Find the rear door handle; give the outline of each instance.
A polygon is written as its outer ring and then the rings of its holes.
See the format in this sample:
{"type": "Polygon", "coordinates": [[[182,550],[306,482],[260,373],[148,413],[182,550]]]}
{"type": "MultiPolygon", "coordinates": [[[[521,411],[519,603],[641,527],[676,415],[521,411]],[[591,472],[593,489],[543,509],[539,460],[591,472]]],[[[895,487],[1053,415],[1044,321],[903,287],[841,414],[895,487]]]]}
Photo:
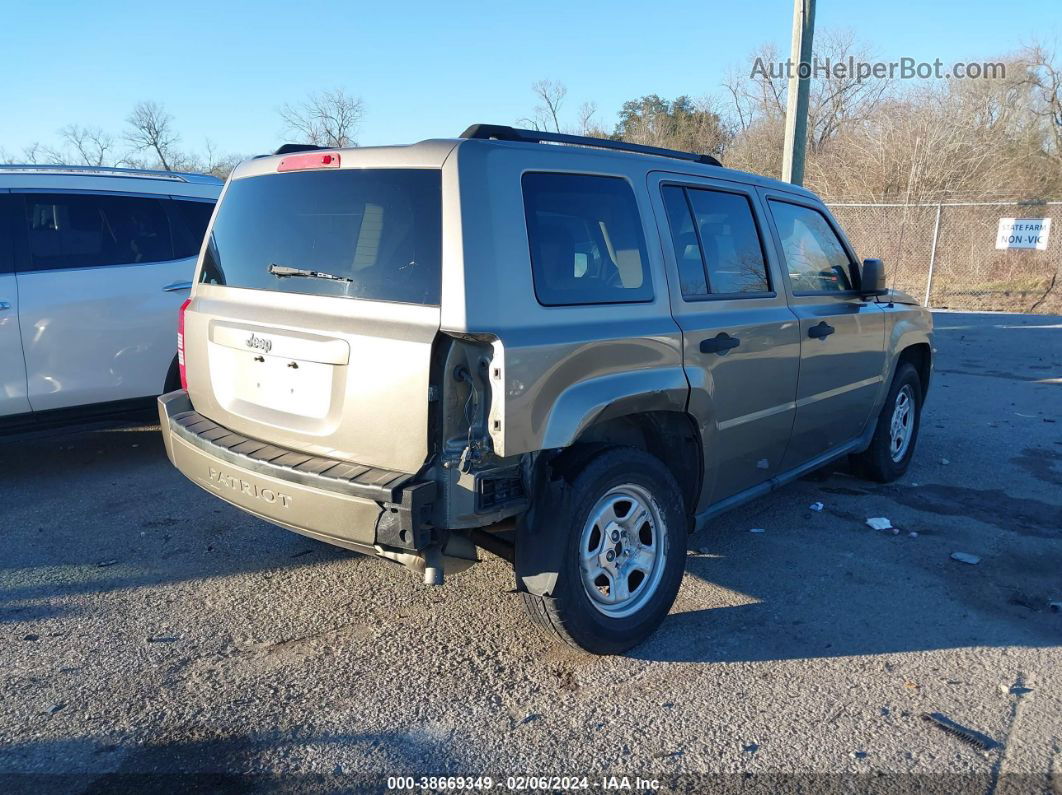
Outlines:
{"type": "Polygon", "coordinates": [[[163,287],[162,290],[166,292],[172,292],[182,290],[191,289],[192,285],[191,281],[175,281],[163,287]]]}
{"type": "Polygon", "coordinates": [[[729,335],[725,332],[721,332],[716,337],[706,339],[701,341],[699,348],[702,353],[715,353],[720,355],[724,355],[730,350],[740,345],[740,339],[729,335]]]}
{"type": "Polygon", "coordinates": [[[11,302],[0,300],[0,311],[4,310],[8,310],[12,308],[11,302]]]}
{"type": "Polygon", "coordinates": [[[821,321],[820,323],[809,328],[808,335],[811,338],[823,339],[834,333],[835,329],[825,321],[821,321]]]}

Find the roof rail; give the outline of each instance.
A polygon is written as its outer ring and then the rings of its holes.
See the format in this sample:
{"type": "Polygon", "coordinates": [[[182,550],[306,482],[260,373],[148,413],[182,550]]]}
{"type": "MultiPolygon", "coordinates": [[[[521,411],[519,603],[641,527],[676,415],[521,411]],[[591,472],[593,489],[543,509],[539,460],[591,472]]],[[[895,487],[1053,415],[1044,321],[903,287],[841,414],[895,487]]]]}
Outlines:
{"type": "Polygon", "coordinates": [[[330,148],[335,149],[338,147],[327,147],[310,144],[286,143],[276,149],[273,155],[279,155],[288,154],[296,152],[321,150],[330,148]]]}
{"type": "Polygon", "coordinates": [[[618,150],[684,160],[708,165],[721,166],[721,162],[711,155],[688,152],[626,142],[617,140],[515,128],[508,126],[488,124],[473,124],[460,135],[461,139],[489,139],[535,143],[558,143],[589,147],[618,150]]]}
{"type": "Polygon", "coordinates": [[[20,164],[0,164],[0,170],[7,173],[32,173],[65,174],[84,176],[109,176],[164,180],[189,183],[210,183],[223,184],[224,181],[217,177],[207,174],[120,167],[81,165],[20,164]]]}

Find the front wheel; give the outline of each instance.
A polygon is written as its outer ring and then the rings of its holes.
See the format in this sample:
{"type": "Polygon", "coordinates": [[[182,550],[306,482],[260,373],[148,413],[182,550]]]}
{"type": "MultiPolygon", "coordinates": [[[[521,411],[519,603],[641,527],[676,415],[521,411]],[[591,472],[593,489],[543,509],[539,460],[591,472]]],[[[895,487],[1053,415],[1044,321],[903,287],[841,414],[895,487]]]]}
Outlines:
{"type": "Polygon", "coordinates": [[[880,482],[890,482],[902,476],[907,470],[916,445],[920,423],[922,403],[921,379],[911,363],[903,362],[898,367],[884,405],[878,418],[874,436],[868,449],[853,458],[857,473],[866,478],[880,482]]]}
{"type": "Polygon", "coordinates": [[[572,492],[555,506],[544,506],[538,521],[556,523],[565,528],[565,550],[552,597],[523,593],[524,603],[532,619],[544,630],[576,647],[597,654],[618,654],[638,644],[656,629],[670,610],[681,582],[686,556],[686,515],[680,490],[668,469],[656,458],[634,448],[611,448],[593,457],[565,487],[572,492]],[[557,509],[560,505],[571,506],[562,516],[557,509]]]}

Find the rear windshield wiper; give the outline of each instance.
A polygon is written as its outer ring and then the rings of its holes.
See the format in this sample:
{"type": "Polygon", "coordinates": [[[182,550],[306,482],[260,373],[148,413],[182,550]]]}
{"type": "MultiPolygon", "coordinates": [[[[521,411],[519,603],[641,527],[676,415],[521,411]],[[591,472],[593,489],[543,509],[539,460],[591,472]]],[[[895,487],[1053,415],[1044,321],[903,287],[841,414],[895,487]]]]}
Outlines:
{"type": "Polygon", "coordinates": [[[354,280],[349,277],[313,270],[280,265],[272,262],[266,270],[279,278],[290,277],[304,277],[346,282],[351,282],[354,280]]]}

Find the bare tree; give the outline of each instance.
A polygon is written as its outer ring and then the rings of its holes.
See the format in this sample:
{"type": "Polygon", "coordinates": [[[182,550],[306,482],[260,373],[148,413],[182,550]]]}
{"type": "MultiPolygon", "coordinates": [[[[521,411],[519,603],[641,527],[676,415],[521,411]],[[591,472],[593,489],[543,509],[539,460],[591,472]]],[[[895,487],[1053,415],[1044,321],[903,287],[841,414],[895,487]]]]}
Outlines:
{"type": "Polygon", "coordinates": [[[283,105],[278,112],[285,126],[284,133],[295,135],[314,145],[340,148],[357,146],[356,134],[364,114],[364,105],[361,98],[347,94],[345,90],[338,88],[333,90],[312,94],[301,103],[283,105]]]}
{"type": "Polygon", "coordinates": [[[578,119],[578,133],[584,136],[600,138],[608,138],[609,136],[606,130],[595,119],[598,110],[596,102],[585,102],[580,105],[578,119]]]}
{"type": "MultiPolygon", "coordinates": [[[[809,108],[808,126],[811,150],[820,149],[844,129],[859,125],[871,119],[893,86],[893,81],[886,77],[862,76],[850,74],[840,74],[832,69],[822,78],[815,81],[809,108]]],[[[844,63],[850,59],[860,63],[872,62],[873,54],[869,48],[858,43],[850,31],[827,31],[818,42],[817,55],[833,64],[844,63]]]]}
{"type": "Polygon", "coordinates": [[[205,140],[203,161],[198,166],[197,170],[225,179],[231,172],[245,157],[234,153],[221,153],[214,142],[209,138],[205,140]]]}
{"type": "Polygon", "coordinates": [[[1058,65],[1055,58],[1055,53],[1043,45],[1035,44],[1025,49],[1021,56],[1027,65],[1026,80],[1033,91],[1032,112],[1041,119],[1045,126],[1046,148],[1049,155],[1058,163],[1062,163],[1062,66],[1058,65]]]}
{"type": "Polygon", "coordinates": [[[152,101],[143,101],[137,104],[127,120],[129,127],[125,137],[136,152],[149,151],[153,153],[164,170],[171,170],[177,154],[175,147],[180,137],[173,128],[173,117],[164,110],[163,106],[152,101]]]}
{"type": "Polygon", "coordinates": [[[211,139],[206,140],[202,152],[181,150],[177,146],[179,138],[173,124],[173,118],[156,102],[140,102],[127,119],[128,127],[119,140],[99,127],[68,124],[57,131],[64,145],[56,148],[41,142],[34,142],[22,148],[21,155],[14,155],[0,147],[0,162],[56,165],[69,164],[99,166],[127,165],[138,168],[157,168],[206,173],[225,178],[245,156],[235,153],[222,153],[211,139]],[[128,142],[128,147],[120,146],[121,138],[128,142]]]}
{"type": "Polygon", "coordinates": [[[62,138],[77,154],[83,164],[97,166],[116,165],[120,161],[111,154],[115,146],[114,138],[99,127],[82,127],[73,123],[62,128],[59,132],[62,138]]]}
{"type": "Polygon", "coordinates": [[[560,132],[559,114],[560,108],[567,94],[567,89],[564,84],[546,79],[536,82],[532,88],[542,101],[542,108],[552,121],[555,132],[560,132]]]}
{"type": "Polygon", "coordinates": [[[64,156],[60,151],[39,142],[34,142],[22,148],[23,157],[21,161],[27,164],[42,165],[59,165],[64,163],[64,156]]]}
{"type": "MultiPolygon", "coordinates": [[[[977,78],[902,83],[883,78],[820,71],[813,77],[809,113],[808,187],[833,198],[844,196],[901,201],[938,201],[949,196],[977,197],[990,195],[1053,196],[1062,191],[1062,71],[1052,53],[1035,45],[1000,60],[1006,69],[977,78]]],[[[758,67],[778,61],[772,46],[760,49],[752,75],[732,71],[725,84],[728,103],[724,118],[735,136],[727,151],[727,165],[775,176],[779,173],[786,90],[783,70],[758,67]]],[[[823,34],[816,53],[821,62],[873,61],[868,48],[855,41],[849,32],[823,34]]]]}
{"type": "Polygon", "coordinates": [[[42,150],[43,148],[40,142],[33,142],[23,147],[21,162],[27,164],[39,164],[47,161],[43,158],[42,150]]]}
{"type": "Polygon", "coordinates": [[[561,127],[559,118],[561,106],[567,94],[567,88],[562,82],[544,79],[532,83],[532,90],[540,102],[534,109],[534,116],[522,118],[517,122],[535,130],[561,132],[561,127]]]}
{"type": "Polygon", "coordinates": [[[212,139],[206,138],[204,142],[204,157],[205,161],[204,166],[206,170],[211,170],[218,159],[218,151],[216,145],[212,139]]]}
{"type": "Polygon", "coordinates": [[[778,52],[774,44],[766,44],[749,56],[755,65],[751,74],[743,69],[732,68],[728,73],[724,83],[731,100],[731,110],[735,116],[737,129],[743,131],[764,120],[772,120],[784,116],[786,104],[785,94],[786,84],[785,76],[765,67],[779,62],[778,52]]]}
{"type": "MultiPolygon", "coordinates": [[[[727,123],[735,134],[747,139],[755,139],[755,145],[746,146],[747,141],[738,141],[735,153],[742,157],[741,167],[775,175],[774,152],[781,147],[781,136],[774,145],[774,136],[783,134],[787,94],[787,73],[776,65],[781,63],[776,46],[769,44],[761,47],[751,58],[755,66],[750,74],[731,69],[724,83],[730,106],[725,114],[727,123]]],[[[866,76],[833,70],[813,72],[808,112],[809,156],[821,151],[837,136],[870,121],[879,107],[888,97],[893,84],[887,77],[866,76]]],[[[819,63],[843,64],[849,61],[866,62],[872,58],[869,48],[856,41],[852,33],[847,31],[827,31],[816,38],[815,57],[819,63]]]]}

